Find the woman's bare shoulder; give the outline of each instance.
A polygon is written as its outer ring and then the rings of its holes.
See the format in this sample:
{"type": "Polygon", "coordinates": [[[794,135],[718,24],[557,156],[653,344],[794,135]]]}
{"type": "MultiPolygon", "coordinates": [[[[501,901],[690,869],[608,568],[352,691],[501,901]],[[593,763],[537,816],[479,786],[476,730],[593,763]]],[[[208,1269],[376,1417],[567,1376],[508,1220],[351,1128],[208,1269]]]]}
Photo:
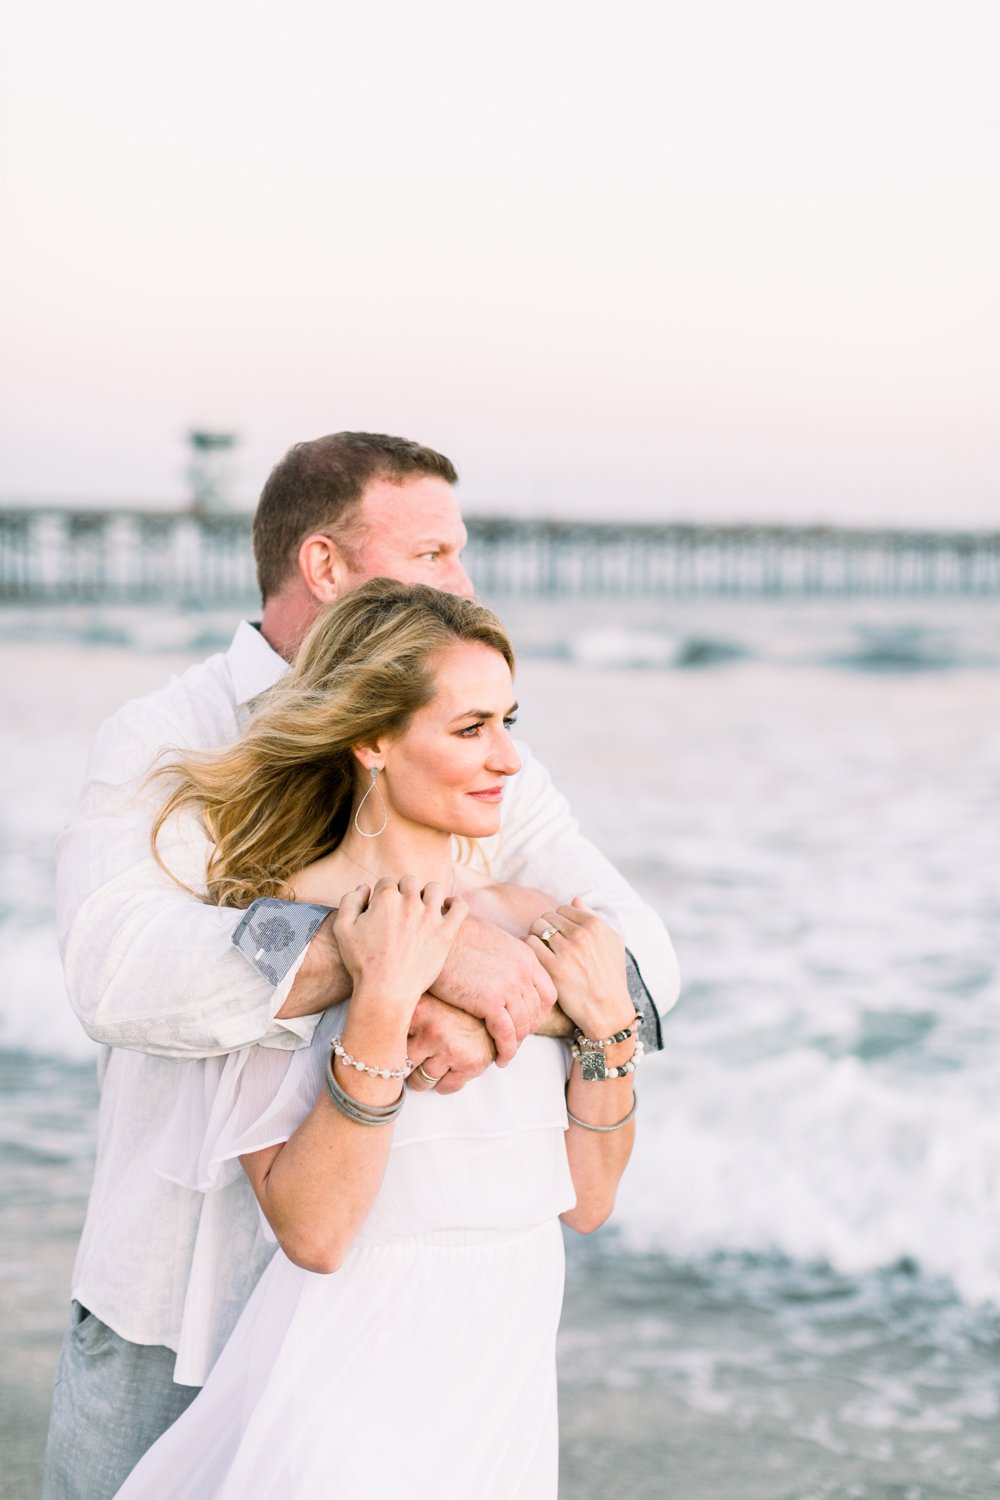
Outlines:
{"type": "Polygon", "coordinates": [[[470,913],[520,937],[526,935],[534,921],[544,912],[552,909],[557,904],[551,896],[532,888],[498,883],[478,872],[464,871],[457,890],[469,906],[470,913]],[[472,877],[467,884],[466,875],[472,877]]]}

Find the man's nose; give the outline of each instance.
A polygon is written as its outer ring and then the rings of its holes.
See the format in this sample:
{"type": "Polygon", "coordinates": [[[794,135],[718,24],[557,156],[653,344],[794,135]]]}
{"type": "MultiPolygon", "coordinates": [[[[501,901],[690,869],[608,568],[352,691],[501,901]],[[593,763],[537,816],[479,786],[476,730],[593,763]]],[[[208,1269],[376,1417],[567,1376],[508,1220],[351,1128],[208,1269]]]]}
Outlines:
{"type": "Polygon", "coordinates": [[[441,586],[447,591],[464,598],[473,598],[475,592],[471,579],[460,562],[456,558],[450,565],[447,575],[447,581],[441,586]]]}

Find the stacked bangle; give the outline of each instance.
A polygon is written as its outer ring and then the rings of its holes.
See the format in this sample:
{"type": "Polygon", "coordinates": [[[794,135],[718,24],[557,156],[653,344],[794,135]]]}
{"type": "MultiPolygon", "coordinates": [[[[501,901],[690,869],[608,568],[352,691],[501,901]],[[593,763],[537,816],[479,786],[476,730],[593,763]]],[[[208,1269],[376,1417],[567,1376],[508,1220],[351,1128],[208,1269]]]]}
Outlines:
{"type": "Polygon", "coordinates": [[[342,1044],[342,1036],[338,1035],[333,1037],[330,1045],[333,1053],[347,1065],[367,1074],[372,1077],[380,1077],[385,1079],[396,1078],[404,1081],[413,1070],[415,1065],[408,1057],[405,1057],[403,1067],[396,1069],[379,1068],[352,1057],[344,1048],[342,1044]]]}
{"type": "Polygon", "coordinates": [[[626,1115],[620,1121],[606,1125],[589,1123],[572,1114],[567,1107],[567,1116],[570,1122],[586,1130],[602,1133],[609,1133],[619,1130],[629,1123],[635,1114],[637,1107],[637,1096],[634,1096],[632,1104],[626,1115]]]}
{"type": "Polygon", "coordinates": [[[346,1092],[340,1085],[334,1074],[334,1055],[332,1051],[328,1056],[326,1066],[326,1083],[332,1101],[342,1115],[360,1125],[371,1126],[392,1124],[401,1111],[405,1100],[405,1089],[401,1087],[399,1098],[387,1106],[371,1105],[358,1100],[346,1092]]]}

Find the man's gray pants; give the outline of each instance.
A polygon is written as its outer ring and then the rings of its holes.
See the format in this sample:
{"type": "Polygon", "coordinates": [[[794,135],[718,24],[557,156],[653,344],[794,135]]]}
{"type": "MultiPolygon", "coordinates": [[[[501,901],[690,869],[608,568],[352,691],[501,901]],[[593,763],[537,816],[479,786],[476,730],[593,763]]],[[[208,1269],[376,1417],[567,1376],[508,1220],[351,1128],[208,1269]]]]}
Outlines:
{"type": "Polygon", "coordinates": [[[42,1500],[111,1500],[148,1448],[179,1417],[198,1393],[197,1388],[175,1384],[172,1377],[176,1355],[166,1347],[136,1345],[125,1340],[74,1301],[69,1325],[58,1363],[45,1460],[42,1500]]]}

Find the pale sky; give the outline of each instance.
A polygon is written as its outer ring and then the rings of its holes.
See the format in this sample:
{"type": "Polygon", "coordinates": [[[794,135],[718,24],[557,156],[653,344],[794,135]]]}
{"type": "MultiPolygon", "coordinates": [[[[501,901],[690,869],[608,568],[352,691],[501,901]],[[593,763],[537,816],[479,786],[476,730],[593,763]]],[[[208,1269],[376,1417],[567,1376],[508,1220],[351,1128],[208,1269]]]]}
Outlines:
{"type": "Polygon", "coordinates": [[[239,430],[239,496],[250,504],[267,470],[292,441],[345,427],[398,432],[441,447],[459,466],[466,509],[539,514],[1000,526],[1000,7],[992,0],[686,0],[680,3],[367,3],[231,0],[35,0],[7,23],[0,72],[3,352],[0,368],[0,500],[178,503],[185,498],[183,434],[191,424],[239,430]]]}

